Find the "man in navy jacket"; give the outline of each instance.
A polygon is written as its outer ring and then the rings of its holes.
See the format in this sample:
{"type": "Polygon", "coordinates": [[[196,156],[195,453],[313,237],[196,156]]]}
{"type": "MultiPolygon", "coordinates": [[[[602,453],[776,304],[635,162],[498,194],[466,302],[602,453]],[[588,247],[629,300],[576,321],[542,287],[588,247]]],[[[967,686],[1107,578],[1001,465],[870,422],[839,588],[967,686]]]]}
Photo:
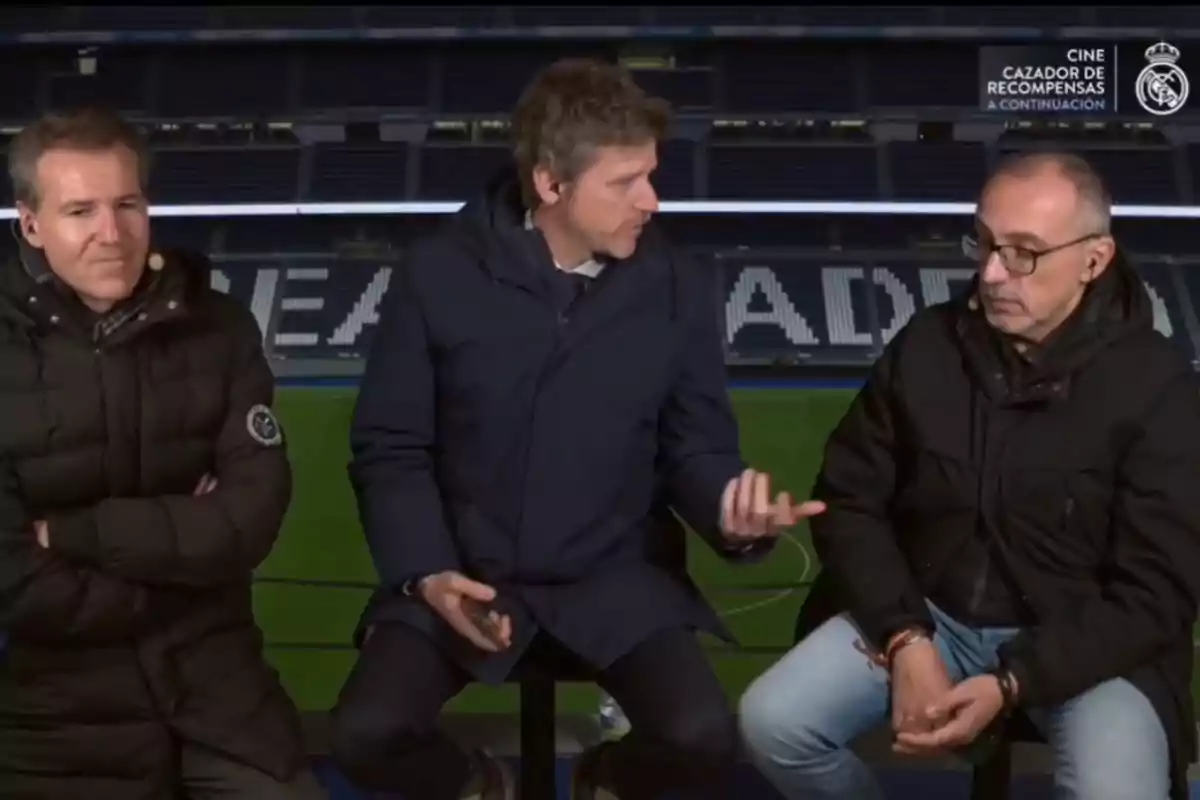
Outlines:
{"type": "Polygon", "coordinates": [[[772,499],[768,476],[745,468],[727,392],[714,273],[673,251],[650,220],[658,201],[650,181],[669,112],[614,66],[571,60],[547,68],[527,90],[515,113],[516,169],[498,177],[439,234],[416,245],[393,275],[353,421],[351,475],[381,586],[362,619],[360,657],[334,712],[334,757],[363,788],[404,791],[430,800],[507,797],[508,778],[494,758],[463,752],[433,730],[442,706],[472,680],[499,683],[522,658],[566,658],[590,670],[633,721],[629,737],[587,753],[577,766],[575,797],[650,798],[667,789],[719,787],[738,750],[733,714],[694,631],[732,638],[677,563],[663,558],[681,531],[672,510],[727,558],[750,558],[768,551],[778,531],[823,508],[818,502],[794,505],[785,492],[772,499]]]}

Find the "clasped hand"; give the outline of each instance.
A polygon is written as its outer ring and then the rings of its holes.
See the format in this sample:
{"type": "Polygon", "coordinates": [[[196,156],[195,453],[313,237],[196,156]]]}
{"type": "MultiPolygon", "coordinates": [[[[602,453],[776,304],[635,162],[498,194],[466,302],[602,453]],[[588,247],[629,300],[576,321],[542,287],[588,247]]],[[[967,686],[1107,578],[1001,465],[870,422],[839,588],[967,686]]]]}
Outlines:
{"type": "Polygon", "coordinates": [[[779,493],[772,503],[770,499],[770,475],[747,468],[740,476],[729,481],[723,493],[721,508],[722,533],[733,545],[746,545],[765,537],[775,537],[784,529],[794,526],[803,519],[822,513],[827,508],[821,501],[809,501],[794,505],[788,492],[779,493]]]}
{"type": "Polygon", "coordinates": [[[954,686],[933,642],[919,642],[906,647],[896,654],[892,675],[892,721],[894,736],[893,749],[899,753],[918,756],[940,755],[971,744],[991,723],[1003,708],[1004,702],[997,679],[991,675],[975,676],[954,686]]]}

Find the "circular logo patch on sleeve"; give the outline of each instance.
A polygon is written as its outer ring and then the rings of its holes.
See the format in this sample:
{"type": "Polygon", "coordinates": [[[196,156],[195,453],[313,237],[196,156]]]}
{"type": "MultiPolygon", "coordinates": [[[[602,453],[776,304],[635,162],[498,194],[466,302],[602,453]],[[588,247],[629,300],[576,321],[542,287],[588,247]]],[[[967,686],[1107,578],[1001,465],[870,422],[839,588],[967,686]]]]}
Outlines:
{"type": "Polygon", "coordinates": [[[250,408],[247,414],[247,429],[250,436],[256,441],[264,446],[279,446],[282,442],[282,430],[271,409],[261,404],[256,404],[250,408]]]}

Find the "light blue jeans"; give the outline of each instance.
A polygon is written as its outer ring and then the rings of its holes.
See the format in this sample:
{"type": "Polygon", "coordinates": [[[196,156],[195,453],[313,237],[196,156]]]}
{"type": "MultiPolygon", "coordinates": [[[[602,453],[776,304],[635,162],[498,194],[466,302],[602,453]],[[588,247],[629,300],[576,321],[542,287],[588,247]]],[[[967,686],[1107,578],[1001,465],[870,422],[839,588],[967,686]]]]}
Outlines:
{"type": "MultiPolygon", "coordinates": [[[[844,615],[833,618],[802,641],[750,687],[740,702],[741,729],[751,757],[760,772],[789,800],[882,800],[883,795],[871,772],[847,746],[857,737],[890,720],[890,691],[885,670],[873,664],[854,646],[865,639],[850,619],[844,615]]],[[[1056,708],[1027,712],[1055,750],[1055,797],[1064,800],[1162,800],[1169,796],[1169,752],[1166,734],[1149,700],[1128,681],[1117,679],[1099,685],[1056,708]]],[[[935,641],[954,683],[984,672],[997,665],[997,648],[1019,631],[1012,629],[974,629],[959,623],[931,605],[937,627],[935,641]]]]}

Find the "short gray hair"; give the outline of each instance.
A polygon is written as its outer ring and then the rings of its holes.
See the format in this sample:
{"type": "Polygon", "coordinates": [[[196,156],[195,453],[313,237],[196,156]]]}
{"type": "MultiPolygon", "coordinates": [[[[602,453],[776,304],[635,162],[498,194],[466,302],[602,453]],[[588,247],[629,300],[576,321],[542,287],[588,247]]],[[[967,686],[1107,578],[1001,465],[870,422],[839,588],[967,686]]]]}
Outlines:
{"type": "Polygon", "coordinates": [[[1092,233],[1107,235],[1111,233],[1112,196],[1099,173],[1088,160],[1075,153],[1064,151],[1035,151],[1011,153],[1001,160],[993,172],[988,183],[1001,176],[1028,178],[1049,169],[1054,170],[1074,186],[1081,205],[1092,217],[1092,233]]]}
{"type": "Polygon", "coordinates": [[[141,186],[144,192],[148,188],[150,164],[150,151],[139,130],[116,113],[104,107],[88,107],[64,113],[49,113],[34,121],[19,132],[10,143],[8,151],[8,171],[15,201],[36,210],[41,202],[36,179],[38,162],[46,152],[57,149],[85,151],[104,151],[123,146],[133,151],[138,159],[141,186]]]}

